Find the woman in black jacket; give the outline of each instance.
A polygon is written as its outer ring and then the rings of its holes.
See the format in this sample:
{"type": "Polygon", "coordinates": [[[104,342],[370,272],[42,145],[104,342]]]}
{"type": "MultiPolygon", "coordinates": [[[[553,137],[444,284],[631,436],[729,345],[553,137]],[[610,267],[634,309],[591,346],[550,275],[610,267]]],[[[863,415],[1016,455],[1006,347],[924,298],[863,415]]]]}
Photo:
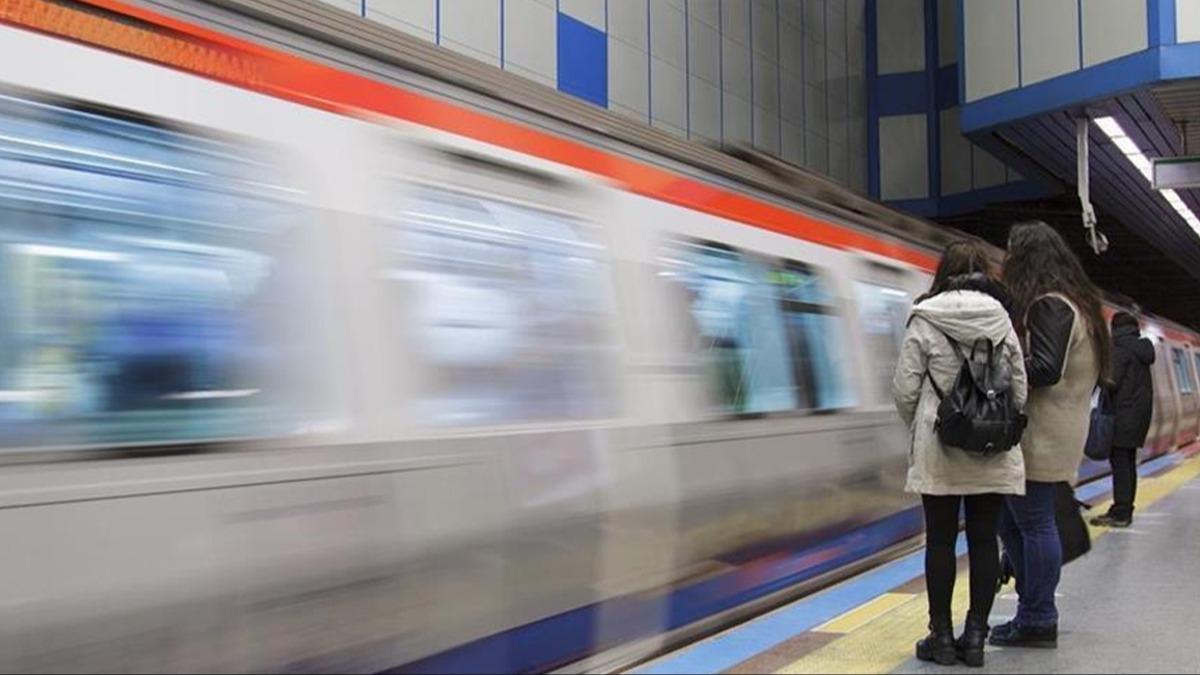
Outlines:
{"type": "Polygon", "coordinates": [[[1092,525],[1123,528],[1131,525],[1137,485],[1137,452],[1144,442],[1152,419],[1153,393],[1151,366],[1155,361],[1155,350],[1150,340],[1141,337],[1138,320],[1128,313],[1120,312],[1112,317],[1113,353],[1111,403],[1115,416],[1111,458],[1114,501],[1108,513],[1092,520],[1092,525]]]}

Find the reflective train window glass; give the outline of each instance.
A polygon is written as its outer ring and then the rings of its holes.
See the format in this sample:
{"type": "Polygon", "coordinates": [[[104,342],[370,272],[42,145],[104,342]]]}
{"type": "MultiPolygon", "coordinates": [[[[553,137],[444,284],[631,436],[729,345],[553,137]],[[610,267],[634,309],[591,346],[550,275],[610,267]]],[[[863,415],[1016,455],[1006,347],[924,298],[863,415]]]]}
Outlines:
{"type": "Polygon", "coordinates": [[[679,242],[671,245],[663,258],[664,270],[660,273],[682,291],[690,322],[692,347],[704,362],[715,407],[721,412],[736,414],[793,410],[799,406],[794,372],[789,352],[788,336],[780,306],[779,288],[770,264],[719,244],[699,242],[679,242]]]}
{"type": "Polygon", "coordinates": [[[401,277],[413,281],[415,325],[413,331],[428,379],[419,395],[422,416],[439,424],[491,424],[538,420],[589,419],[613,414],[607,365],[613,361],[609,329],[608,268],[592,227],[567,215],[480,196],[427,187],[418,189],[395,233],[394,257],[405,270],[401,277]]]}
{"type": "Polygon", "coordinates": [[[1195,369],[1197,376],[1200,376],[1200,352],[1193,353],[1196,368],[1195,369]]]}
{"type": "Polygon", "coordinates": [[[1194,390],[1194,384],[1187,364],[1185,355],[1182,349],[1176,348],[1172,348],[1172,357],[1176,378],[1179,388],[1180,394],[1191,394],[1194,390]]]}
{"type": "Polygon", "coordinates": [[[875,402],[881,404],[891,400],[891,384],[903,339],[911,301],[908,293],[899,289],[867,282],[857,282],[857,291],[860,323],[866,342],[865,346],[870,364],[869,376],[875,389],[875,402]]]}
{"type": "Polygon", "coordinates": [[[112,445],[198,441],[288,432],[296,423],[293,388],[306,385],[295,365],[315,356],[299,331],[285,327],[288,303],[304,304],[307,262],[300,260],[302,219],[283,197],[296,192],[278,185],[275,168],[239,144],[198,137],[149,124],[0,95],[0,444],[7,447],[112,445]]]}
{"type": "Polygon", "coordinates": [[[831,409],[851,406],[856,403],[843,375],[849,370],[845,360],[842,325],[831,295],[821,277],[807,266],[789,261],[774,268],[770,277],[779,298],[791,360],[792,375],[797,407],[804,409],[831,409]]]}

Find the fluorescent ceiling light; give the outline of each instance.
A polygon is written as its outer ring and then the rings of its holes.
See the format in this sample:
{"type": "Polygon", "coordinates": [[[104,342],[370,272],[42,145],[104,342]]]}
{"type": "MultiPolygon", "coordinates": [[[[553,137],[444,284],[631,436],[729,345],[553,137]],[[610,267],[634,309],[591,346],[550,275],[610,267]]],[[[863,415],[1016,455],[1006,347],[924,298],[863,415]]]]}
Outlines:
{"type": "MultiPolygon", "coordinates": [[[[1093,123],[1105,133],[1110,140],[1142,175],[1150,182],[1152,178],[1152,162],[1126,133],[1114,117],[1101,117],[1093,119],[1093,123]]],[[[1158,191],[1167,202],[1183,219],[1196,234],[1200,237],[1200,220],[1175,190],[1166,189],[1158,191]]]]}

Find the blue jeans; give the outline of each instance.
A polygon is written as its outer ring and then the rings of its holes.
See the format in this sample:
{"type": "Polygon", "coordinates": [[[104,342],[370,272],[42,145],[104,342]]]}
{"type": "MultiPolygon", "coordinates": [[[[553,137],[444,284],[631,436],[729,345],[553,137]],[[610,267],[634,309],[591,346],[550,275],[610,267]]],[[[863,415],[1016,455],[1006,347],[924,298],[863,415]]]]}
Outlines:
{"type": "Polygon", "coordinates": [[[1060,580],[1062,564],[1062,550],[1055,517],[1054,483],[1026,481],[1026,496],[1008,496],[1002,513],[999,533],[1014,571],[1019,602],[1015,624],[1023,627],[1040,628],[1058,624],[1058,615],[1055,599],[1056,590],[1060,580]]]}

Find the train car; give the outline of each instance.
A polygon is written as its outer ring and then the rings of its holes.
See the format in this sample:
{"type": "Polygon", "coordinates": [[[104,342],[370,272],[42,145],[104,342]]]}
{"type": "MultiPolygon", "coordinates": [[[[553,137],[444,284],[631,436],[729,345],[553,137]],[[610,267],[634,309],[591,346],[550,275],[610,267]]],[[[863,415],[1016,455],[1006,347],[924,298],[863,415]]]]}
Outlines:
{"type": "MultiPolygon", "coordinates": [[[[300,34],[297,28],[199,3],[14,0],[0,5],[0,533],[0,671],[524,671],[621,665],[842,575],[910,540],[922,527],[916,501],[903,494],[907,438],[893,411],[888,387],[911,300],[927,287],[940,245],[955,236],[806,177],[806,188],[709,150],[662,151],[387,60],[300,34]]],[[[1151,318],[1159,351],[1153,454],[1196,438],[1195,332],[1151,318]]],[[[604,112],[564,107],[618,127],[604,112]]],[[[389,40],[417,51],[428,48],[389,32],[389,40]]]]}

